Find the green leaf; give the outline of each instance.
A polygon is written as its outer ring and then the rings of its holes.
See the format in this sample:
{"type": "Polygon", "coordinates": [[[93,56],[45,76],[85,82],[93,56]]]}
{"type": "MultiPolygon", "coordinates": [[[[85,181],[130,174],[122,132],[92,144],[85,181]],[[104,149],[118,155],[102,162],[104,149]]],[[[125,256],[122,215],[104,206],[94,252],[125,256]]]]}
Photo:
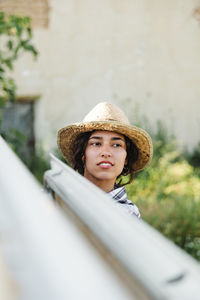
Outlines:
{"type": "Polygon", "coordinates": [[[10,59],[6,59],[5,58],[4,63],[10,70],[14,70],[13,69],[12,61],[10,59]]]}
{"type": "Polygon", "coordinates": [[[5,73],[5,71],[3,67],[1,65],[0,67],[0,73],[5,73]]]}
{"type": "Polygon", "coordinates": [[[31,22],[31,18],[26,16],[24,17],[16,15],[7,15],[3,12],[0,11],[0,41],[1,39],[0,48],[0,95],[2,99],[6,99],[14,102],[16,87],[16,85],[13,79],[10,79],[8,76],[9,71],[13,71],[14,63],[18,58],[18,54],[29,52],[35,57],[38,55],[38,52],[34,46],[30,42],[32,37],[31,22]]]}
{"type": "Polygon", "coordinates": [[[31,51],[36,57],[38,54],[37,50],[35,49],[33,45],[29,44],[25,44],[24,47],[24,49],[28,50],[26,51],[31,51]]]}
{"type": "Polygon", "coordinates": [[[7,48],[10,50],[14,49],[13,48],[13,44],[12,40],[8,40],[7,44],[7,48]]]}
{"type": "Polygon", "coordinates": [[[16,23],[17,36],[20,37],[21,37],[23,29],[20,25],[19,22],[17,25],[16,23]]]}

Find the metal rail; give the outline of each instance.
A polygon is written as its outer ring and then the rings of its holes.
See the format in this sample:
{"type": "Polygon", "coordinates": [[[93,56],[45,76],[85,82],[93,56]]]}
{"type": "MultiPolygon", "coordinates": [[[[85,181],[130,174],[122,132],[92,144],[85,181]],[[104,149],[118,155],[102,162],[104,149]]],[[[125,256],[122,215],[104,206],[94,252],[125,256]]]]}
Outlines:
{"type": "Polygon", "coordinates": [[[5,260],[1,252],[0,255],[0,299],[5,300],[17,300],[19,295],[18,292],[19,292],[16,284],[14,279],[9,272],[9,271],[5,262],[5,260]]]}
{"type": "Polygon", "coordinates": [[[68,210],[88,229],[93,238],[98,239],[99,243],[105,248],[104,252],[108,251],[117,261],[121,268],[122,272],[127,274],[129,281],[133,287],[133,294],[137,294],[136,299],[142,299],[195,300],[200,300],[200,271],[199,264],[187,254],[145,223],[131,216],[125,215],[117,208],[108,196],[51,154],[51,159],[52,169],[45,173],[45,180],[47,187],[54,191],[59,198],[59,201],[69,216],[68,210]]]}
{"type": "Polygon", "coordinates": [[[19,297],[17,294],[17,300],[76,300],[89,299],[124,300],[135,299],[121,282],[110,267],[105,262],[74,224],[71,220],[66,219],[63,214],[47,194],[43,192],[41,187],[26,168],[11,150],[0,136],[0,232],[1,236],[0,243],[0,250],[3,252],[9,271],[14,279],[19,291],[19,297]]]}

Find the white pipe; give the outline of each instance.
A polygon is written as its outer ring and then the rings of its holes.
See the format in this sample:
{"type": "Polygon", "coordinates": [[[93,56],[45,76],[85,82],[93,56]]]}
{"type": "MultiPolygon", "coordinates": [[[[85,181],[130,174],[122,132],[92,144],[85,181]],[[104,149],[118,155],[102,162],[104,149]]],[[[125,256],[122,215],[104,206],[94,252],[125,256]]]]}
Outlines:
{"type": "Polygon", "coordinates": [[[80,233],[74,225],[67,221],[47,195],[41,191],[41,187],[26,168],[0,137],[0,206],[1,212],[0,217],[4,214],[1,220],[0,226],[7,230],[4,251],[7,247],[8,258],[10,258],[10,264],[16,277],[19,281],[21,286],[21,299],[26,300],[61,300],[104,299],[109,300],[114,299],[119,300],[130,299],[130,295],[120,283],[108,266],[104,263],[80,233]]]}
{"type": "Polygon", "coordinates": [[[135,217],[126,215],[117,209],[112,202],[102,191],[52,155],[52,170],[45,172],[45,179],[50,187],[65,201],[91,230],[95,235],[99,237],[104,244],[121,262],[128,271],[132,274],[132,278],[138,280],[143,287],[154,299],[193,300],[199,300],[200,288],[200,273],[199,264],[182,250],[166,239],[159,233],[144,222],[139,220],[135,217]]]}

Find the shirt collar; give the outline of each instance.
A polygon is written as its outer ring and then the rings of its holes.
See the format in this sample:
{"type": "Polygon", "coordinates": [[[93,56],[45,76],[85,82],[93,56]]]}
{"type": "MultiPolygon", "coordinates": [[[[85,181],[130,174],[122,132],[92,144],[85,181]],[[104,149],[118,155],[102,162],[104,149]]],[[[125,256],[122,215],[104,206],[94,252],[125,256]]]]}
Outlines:
{"type": "Polygon", "coordinates": [[[127,198],[126,190],[124,186],[120,187],[114,188],[114,190],[112,190],[112,191],[108,193],[111,197],[119,202],[126,202],[127,198]]]}

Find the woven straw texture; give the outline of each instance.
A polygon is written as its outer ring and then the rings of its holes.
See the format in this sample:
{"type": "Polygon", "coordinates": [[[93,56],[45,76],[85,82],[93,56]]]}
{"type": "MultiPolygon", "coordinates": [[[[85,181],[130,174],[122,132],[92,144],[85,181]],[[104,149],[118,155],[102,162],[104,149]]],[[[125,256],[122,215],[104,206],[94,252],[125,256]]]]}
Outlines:
{"type": "Polygon", "coordinates": [[[147,132],[142,129],[135,126],[131,126],[125,114],[119,108],[112,104],[105,102],[103,102],[94,107],[94,109],[88,113],[82,122],[69,125],[59,130],[58,135],[58,145],[64,157],[70,165],[74,166],[73,146],[76,139],[81,133],[87,132],[95,130],[103,130],[115,132],[122,134],[128,137],[137,147],[139,151],[138,159],[133,165],[135,172],[139,171],[145,168],[152,158],[153,152],[153,148],[151,139],[147,132]]]}

